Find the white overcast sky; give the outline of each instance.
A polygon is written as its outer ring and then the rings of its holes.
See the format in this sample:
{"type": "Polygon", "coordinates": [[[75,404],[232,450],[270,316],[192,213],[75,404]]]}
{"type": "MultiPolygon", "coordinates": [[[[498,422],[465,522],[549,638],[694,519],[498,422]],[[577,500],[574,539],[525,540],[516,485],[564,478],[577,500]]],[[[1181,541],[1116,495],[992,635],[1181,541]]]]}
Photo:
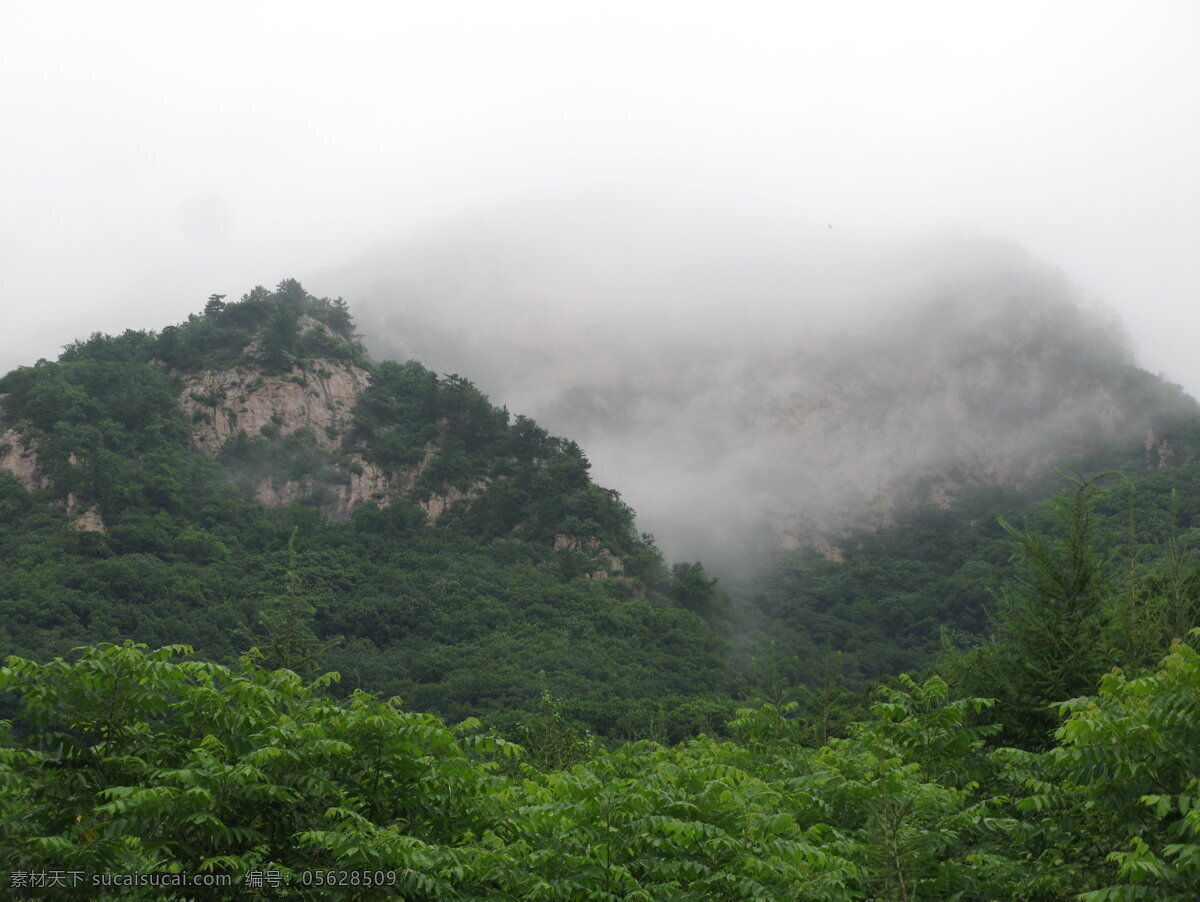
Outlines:
{"type": "MultiPolygon", "coordinates": [[[[72,2],[0,0],[0,370],[58,354],[61,344],[95,330],[161,327],[199,309],[211,291],[237,296],[256,284],[323,273],[371,250],[531,197],[613,183],[691,185],[802,212],[852,236],[908,238],[947,228],[1011,238],[1122,314],[1144,364],[1200,394],[1200,356],[1195,353],[1200,274],[1200,2],[919,2],[520,2],[72,2]]],[[[321,293],[339,294],[338,285],[305,284],[321,293]]]]}

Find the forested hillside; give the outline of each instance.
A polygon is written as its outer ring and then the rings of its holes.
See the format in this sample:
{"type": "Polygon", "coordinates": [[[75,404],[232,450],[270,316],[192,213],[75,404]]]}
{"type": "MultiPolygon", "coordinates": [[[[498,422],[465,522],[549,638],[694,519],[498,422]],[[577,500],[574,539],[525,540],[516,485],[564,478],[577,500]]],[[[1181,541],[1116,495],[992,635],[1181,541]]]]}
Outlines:
{"type": "Polygon", "coordinates": [[[414,705],[454,718],[517,710],[535,704],[544,690],[570,699],[575,713],[603,732],[625,735],[705,727],[728,711],[723,638],[706,622],[721,615],[701,571],[672,574],[616,493],[593,484],[581,448],[495,406],[462,376],[439,376],[416,363],[372,363],[361,349],[344,304],[309,297],[296,282],[283,282],[275,293],[257,289],[236,304],[213,298],[204,313],[163,331],[97,335],[69,346],[57,362],[18,369],[0,380],[4,441],[0,488],[4,505],[0,627],[6,652],[41,658],[98,640],[193,645],[202,656],[230,662],[252,646],[274,648],[270,663],[310,671],[336,667],[346,687],[401,694],[414,705]],[[689,716],[673,714],[686,700],[689,716]]]}
{"type": "Polygon", "coordinates": [[[666,562],[616,492],[593,483],[583,448],[495,405],[464,377],[368,357],[344,302],[313,297],[291,280],[228,304],[218,297],[178,327],[89,338],[0,380],[0,683],[8,725],[0,755],[0,846],[13,898],[586,899],[1192,899],[1200,890],[1200,632],[1200,419],[1174,386],[1118,367],[1153,434],[1103,434],[1084,452],[1012,484],[962,484],[951,503],[919,493],[895,505],[884,526],[840,535],[836,554],[813,548],[784,553],[728,587],[697,562],[666,562]],[[230,879],[234,884],[74,885],[71,875],[140,874],[230,879]]]}

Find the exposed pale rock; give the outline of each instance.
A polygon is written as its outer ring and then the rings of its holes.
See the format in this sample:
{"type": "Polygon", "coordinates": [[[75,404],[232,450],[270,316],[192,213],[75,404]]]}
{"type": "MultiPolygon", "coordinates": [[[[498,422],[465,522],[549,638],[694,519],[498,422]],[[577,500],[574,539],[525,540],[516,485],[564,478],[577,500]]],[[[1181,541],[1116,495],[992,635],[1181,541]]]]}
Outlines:
{"type": "Polygon", "coordinates": [[[600,548],[595,554],[595,559],[602,563],[601,567],[586,574],[589,579],[598,580],[611,578],[620,579],[624,577],[624,566],[622,560],[606,548],[600,548]]]}
{"type": "MultiPolygon", "coordinates": [[[[365,370],[339,361],[317,360],[282,376],[268,376],[252,367],[205,371],[183,377],[182,406],[193,425],[193,438],[199,448],[215,456],[228,439],[240,432],[253,437],[274,429],[283,436],[307,427],[324,451],[336,451],[350,427],[357,398],[370,379],[365,370]]],[[[344,520],[359,503],[373,503],[382,507],[410,489],[437,451],[432,443],[415,469],[391,474],[357,454],[347,455],[346,483],[330,486],[336,497],[324,506],[325,514],[336,520],[344,520]]],[[[266,477],[256,486],[256,499],[268,506],[283,506],[302,499],[317,487],[311,480],[279,482],[266,477]]]]}
{"type": "Polygon", "coordinates": [[[1172,450],[1170,443],[1167,439],[1158,437],[1152,428],[1148,432],[1144,441],[1144,448],[1148,454],[1157,454],[1156,468],[1161,468],[1167,466],[1172,450]]]}
{"type": "Polygon", "coordinates": [[[624,577],[624,565],[622,560],[607,548],[602,546],[600,540],[595,538],[584,540],[568,534],[555,534],[553,548],[554,552],[577,551],[587,555],[604,566],[584,574],[588,579],[597,580],[624,577]]]}
{"type": "Polygon", "coordinates": [[[351,422],[353,408],[369,377],[362,368],[335,361],[319,360],[281,376],[266,376],[255,368],[239,367],[226,370],[208,370],[184,376],[181,406],[193,425],[194,440],[199,448],[215,455],[228,439],[240,431],[251,437],[261,434],[264,427],[278,429],[281,436],[305,427],[311,430],[319,446],[326,450],[336,449],[351,422]]]}
{"type": "Polygon", "coordinates": [[[569,550],[582,550],[582,541],[575,537],[564,534],[556,534],[554,538],[553,551],[558,552],[569,550]]]}
{"type": "Polygon", "coordinates": [[[477,497],[482,490],[488,485],[488,481],[479,481],[469,486],[465,491],[455,486],[449,487],[444,493],[436,494],[419,503],[421,507],[426,513],[431,523],[435,522],[452,506],[460,501],[477,497]]]}
{"type": "MultiPolygon", "coordinates": [[[[184,376],[181,404],[192,424],[195,444],[214,456],[230,438],[242,431],[251,438],[273,430],[284,436],[307,426],[320,448],[330,453],[340,449],[342,439],[352,424],[353,407],[370,380],[366,370],[338,361],[317,360],[282,376],[268,376],[253,367],[239,367],[227,370],[209,370],[184,376]]],[[[356,453],[345,454],[339,461],[345,481],[327,487],[335,497],[322,508],[332,520],[345,520],[356,506],[367,502],[381,507],[410,492],[440,449],[437,440],[427,444],[421,461],[407,469],[390,473],[356,453]]],[[[312,479],[282,482],[266,477],[256,486],[255,498],[268,507],[283,506],[301,500],[319,487],[312,479]]],[[[481,480],[464,490],[453,486],[419,503],[431,521],[436,521],[454,504],[476,496],[489,482],[481,480]]],[[[450,421],[443,419],[438,422],[439,434],[445,433],[450,421]]]]}
{"type": "Polygon", "coordinates": [[[266,477],[257,486],[255,492],[255,499],[267,507],[281,507],[298,501],[314,490],[315,485],[311,480],[307,479],[277,483],[270,477],[266,477]]]}
{"type": "Polygon", "coordinates": [[[97,505],[92,504],[82,508],[76,493],[69,493],[66,499],[65,506],[66,513],[71,519],[71,526],[84,531],[106,533],[106,528],[97,505]]]}
{"type": "MultiPolygon", "coordinates": [[[[17,430],[9,429],[0,434],[0,470],[6,470],[14,474],[26,490],[45,489],[50,483],[50,478],[39,469],[35,442],[31,439],[26,440],[17,430]]],[[[92,504],[84,508],[75,494],[70,492],[63,503],[63,507],[73,527],[90,532],[105,532],[106,528],[97,505],[92,504]]],[[[72,465],[78,465],[77,455],[71,454],[68,461],[72,465]]]]}
{"type": "Polygon", "coordinates": [[[48,476],[39,470],[36,443],[31,439],[27,439],[14,429],[8,429],[0,433],[0,469],[13,473],[25,489],[30,491],[47,487],[50,481],[48,476]]]}
{"type": "Polygon", "coordinates": [[[325,511],[330,518],[336,520],[345,520],[356,506],[363,503],[372,503],[382,507],[394,500],[401,492],[393,483],[388,474],[376,465],[365,460],[359,455],[351,455],[353,464],[349,472],[349,483],[335,488],[338,494],[334,502],[326,506],[325,511]]]}
{"type": "Polygon", "coordinates": [[[813,539],[813,549],[825,560],[842,564],[845,560],[844,553],[841,548],[831,543],[823,537],[818,536],[813,539]]]}

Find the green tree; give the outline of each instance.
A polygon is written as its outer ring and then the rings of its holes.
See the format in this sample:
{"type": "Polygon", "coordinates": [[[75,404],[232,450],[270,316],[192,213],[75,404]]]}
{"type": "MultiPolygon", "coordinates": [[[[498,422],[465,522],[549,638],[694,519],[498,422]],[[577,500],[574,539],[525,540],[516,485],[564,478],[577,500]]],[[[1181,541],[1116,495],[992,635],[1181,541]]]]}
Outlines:
{"type": "Polygon", "coordinates": [[[1056,733],[1059,744],[1030,769],[1025,783],[1033,792],[1021,802],[1021,808],[1042,822],[1041,843],[1045,848],[1062,850],[1057,859],[1075,878],[1073,888],[1084,902],[1113,902],[1136,899],[1193,901],[1200,892],[1200,657],[1192,646],[1176,641],[1156,671],[1132,678],[1115,669],[1100,680],[1098,696],[1074,698],[1058,707],[1065,720],[1056,733]]]}
{"type": "Polygon", "coordinates": [[[311,622],[315,609],[301,598],[297,570],[295,544],[299,527],[293,529],[286,548],[287,568],[285,573],[286,589],[283,595],[272,598],[265,604],[261,614],[262,639],[250,653],[258,656],[264,667],[286,669],[311,678],[328,652],[343,640],[340,636],[321,642],[312,630],[311,622]]]}
{"type": "Polygon", "coordinates": [[[681,562],[673,565],[671,569],[671,578],[667,591],[670,597],[683,607],[707,618],[711,617],[716,613],[718,598],[717,584],[718,578],[708,576],[700,562],[685,563],[681,562]]]}
{"type": "Polygon", "coordinates": [[[1051,498],[1050,511],[1056,532],[1051,536],[1001,523],[1016,544],[1019,568],[1015,582],[1001,592],[995,638],[965,655],[951,658],[947,665],[953,677],[967,692],[996,695],[1002,703],[995,714],[1005,727],[1002,741],[1033,749],[1049,748],[1056,723],[1052,705],[1088,691],[1110,660],[1112,638],[1109,625],[1118,584],[1112,577],[1109,558],[1099,550],[1094,509],[1102,477],[1074,479],[1071,486],[1051,498]]]}
{"type": "MultiPolygon", "coordinates": [[[[318,691],[333,675],[309,684],[287,670],[266,671],[247,659],[236,668],[176,659],[191,650],[180,646],[155,651],[130,644],[82,649],[73,661],[58,659],[44,665],[13,657],[0,672],[0,687],[19,696],[15,735],[0,752],[0,854],[11,870],[60,869],[100,873],[164,872],[245,874],[248,870],[277,870],[297,899],[361,899],[364,886],[305,888],[299,872],[327,868],[390,873],[390,882],[372,892],[430,899],[458,898],[454,885],[469,886],[472,863],[480,858],[472,838],[500,828],[487,801],[490,781],[481,761],[513,748],[492,738],[459,736],[431,716],[404,712],[395,703],[357,692],[343,705],[318,691]]],[[[229,898],[229,890],[163,892],[132,887],[106,899],[229,898]]]]}

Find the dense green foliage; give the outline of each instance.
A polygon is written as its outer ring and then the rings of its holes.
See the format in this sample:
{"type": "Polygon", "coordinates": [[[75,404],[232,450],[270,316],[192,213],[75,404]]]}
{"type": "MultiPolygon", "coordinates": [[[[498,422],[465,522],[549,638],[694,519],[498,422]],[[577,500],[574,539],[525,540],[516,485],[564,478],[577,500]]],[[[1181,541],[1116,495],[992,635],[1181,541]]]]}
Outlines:
{"type": "Polygon", "coordinates": [[[1132,680],[1115,671],[1101,682],[1099,696],[1065,702],[1056,745],[1040,754],[986,746],[989,701],[954,697],[943,679],[902,680],[879,693],[868,717],[851,725],[848,736],[812,749],[799,740],[790,707],[745,708],[731,724],[733,740],[697,738],[673,747],[639,741],[608,752],[594,748],[567,770],[522,763],[524,752],[467,721],[455,728],[362,692],[336,702],[288,670],[264,670],[251,655],[232,668],[177,658],[188,649],[101,645],[41,666],[14,656],[0,672],[0,685],[21,698],[11,737],[0,754],[0,854],[10,863],[9,894],[18,898],[72,898],[30,875],[126,873],[229,876],[234,887],[91,889],[88,898],[259,898],[246,877],[269,874],[278,884],[263,897],[326,899],[890,899],[1187,899],[1200,892],[1200,752],[1200,654],[1178,642],[1156,672],[1132,680]],[[313,886],[315,873],[356,873],[353,886],[313,886]]]}
{"type": "MultiPolygon", "coordinates": [[[[943,509],[931,504],[898,510],[892,525],[847,536],[840,544],[844,561],[825,560],[810,549],[778,556],[743,591],[738,617],[757,624],[759,633],[775,643],[773,652],[752,637],[742,643],[741,656],[768,668],[787,684],[808,684],[820,680],[824,649],[841,650],[840,674],[854,686],[905,670],[931,667],[947,643],[970,646],[992,632],[1001,608],[1021,604],[1016,582],[1033,579],[1013,538],[1057,535],[1064,522],[1060,505],[1052,496],[1078,479],[1064,461],[1063,472],[1051,472],[1021,488],[982,486],[962,491],[953,506],[943,509]]],[[[1126,593],[1135,584],[1144,595],[1172,594],[1171,614],[1146,599],[1123,607],[1136,620],[1143,603],[1156,609],[1142,617],[1171,618],[1173,631],[1129,632],[1143,643],[1134,656],[1143,665],[1168,641],[1198,622],[1188,599],[1195,576],[1187,564],[1200,531],[1200,443],[1194,418],[1164,419],[1155,429],[1172,450],[1166,464],[1140,442],[1099,446],[1078,462],[1079,472],[1110,473],[1088,491],[1096,586],[1111,594],[1126,593]]],[[[1098,673],[1093,666],[1074,688],[1091,685],[1098,673]]]]}
{"type": "Polygon", "coordinates": [[[247,360],[259,365],[267,375],[287,372],[295,362],[311,359],[341,360],[358,363],[366,360],[365,351],[354,336],[352,319],[344,300],[311,297],[295,279],[282,281],[274,292],[258,286],[237,303],[225,304],[218,299],[211,299],[203,316],[192,316],[186,323],[161,330],[153,349],[153,356],[171,367],[184,370],[220,367],[247,360]],[[301,318],[306,316],[324,325],[326,329],[303,329],[301,318]]]}
{"type": "Polygon", "coordinates": [[[1010,570],[1011,546],[995,517],[1018,506],[1021,499],[1012,490],[982,490],[972,502],[945,510],[929,506],[904,512],[895,526],[852,536],[844,544],[842,561],[824,559],[811,550],[781,555],[765,569],[749,592],[744,615],[762,622],[762,634],[774,640],[774,652],[764,652],[750,643],[744,654],[768,658],[776,679],[794,685],[819,681],[826,649],[840,650],[839,675],[854,686],[905,670],[929,666],[940,651],[945,635],[976,637],[985,633],[991,594],[1010,570]]]}

